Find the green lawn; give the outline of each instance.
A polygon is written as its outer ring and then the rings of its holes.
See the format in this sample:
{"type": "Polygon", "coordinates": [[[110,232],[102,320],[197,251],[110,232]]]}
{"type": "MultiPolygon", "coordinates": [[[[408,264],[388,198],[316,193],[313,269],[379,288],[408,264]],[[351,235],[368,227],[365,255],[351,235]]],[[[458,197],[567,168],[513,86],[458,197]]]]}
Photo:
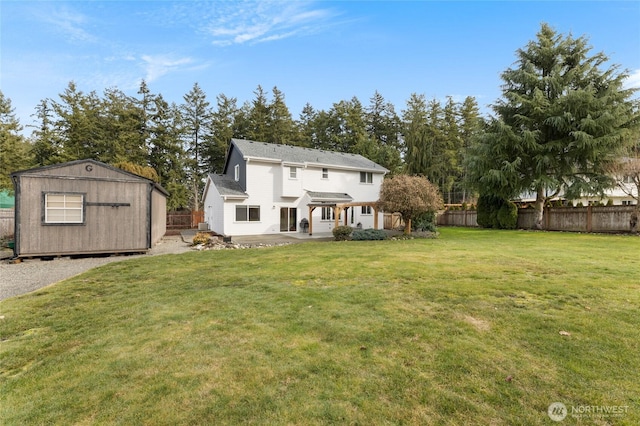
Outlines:
{"type": "Polygon", "coordinates": [[[439,424],[522,425],[553,424],[546,412],[552,402],[563,402],[570,412],[562,424],[640,424],[640,237],[442,228],[439,240],[307,243],[274,248],[200,252],[135,259],[109,264],[33,294],[0,302],[0,424],[151,424],[439,424]],[[615,407],[618,413],[572,417],[571,410],[615,407]]]}

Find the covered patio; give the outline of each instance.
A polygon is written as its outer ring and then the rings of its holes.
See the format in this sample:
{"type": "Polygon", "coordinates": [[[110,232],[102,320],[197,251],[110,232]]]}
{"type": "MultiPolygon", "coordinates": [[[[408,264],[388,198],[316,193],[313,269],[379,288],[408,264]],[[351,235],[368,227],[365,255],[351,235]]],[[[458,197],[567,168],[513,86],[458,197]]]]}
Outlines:
{"type": "Polygon", "coordinates": [[[313,212],[317,207],[326,208],[331,208],[333,212],[334,222],[335,227],[339,226],[340,218],[340,214],[345,210],[344,221],[344,225],[348,226],[348,210],[353,207],[359,207],[366,206],[371,207],[373,213],[374,225],[374,229],[378,229],[378,212],[377,202],[357,202],[335,203],[319,202],[321,203],[310,203],[307,205],[309,209],[309,236],[313,236],[313,212]]]}

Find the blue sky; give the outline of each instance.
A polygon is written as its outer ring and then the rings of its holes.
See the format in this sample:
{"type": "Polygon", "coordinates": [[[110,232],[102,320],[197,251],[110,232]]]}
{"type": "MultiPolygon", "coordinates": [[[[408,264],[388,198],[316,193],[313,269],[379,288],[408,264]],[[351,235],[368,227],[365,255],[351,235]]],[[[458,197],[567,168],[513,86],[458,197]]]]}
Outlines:
{"type": "Polygon", "coordinates": [[[0,1],[0,88],[10,100],[22,125],[32,124],[32,116],[39,101],[46,98],[57,100],[72,79],[84,93],[95,90],[100,96],[105,88],[116,87],[133,96],[144,78],[153,94],[161,93],[167,101],[179,103],[197,81],[213,106],[219,93],[238,98],[238,104],[252,100],[258,84],[270,95],[274,85],[282,92],[293,117],[297,119],[304,105],[309,102],[316,110],[328,110],[332,104],[356,96],[366,106],[376,90],[401,113],[412,92],[443,100],[449,95],[460,101],[467,96],[475,96],[483,111],[500,96],[500,73],[515,62],[515,51],[534,39],[543,21],[562,33],[588,37],[594,53],[602,51],[632,74],[628,84],[640,87],[640,1],[472,1],[137,1],[0,1]]]}

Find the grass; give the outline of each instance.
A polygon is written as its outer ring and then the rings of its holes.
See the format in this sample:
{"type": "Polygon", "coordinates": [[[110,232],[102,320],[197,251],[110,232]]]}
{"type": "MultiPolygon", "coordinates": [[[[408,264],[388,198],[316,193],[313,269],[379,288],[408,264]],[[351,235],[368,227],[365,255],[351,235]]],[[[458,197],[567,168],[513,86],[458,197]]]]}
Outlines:
{"type": "Polygon", "coordinates": [[[545,413],[552,402],[563,402],[571,411],[564,424],[640,424],[640,240],[636,237],[443,228],[439,240],[311,243],[264,249],[201,252],[135,259],[109,264],[40,291],[0,303],[0,424],[47,424],[478,424],[483,425],[554,424],[545,413]],[[626,406],[619,414],[588,414],[579,419],[571,415],[572,408],[626,406]]]}

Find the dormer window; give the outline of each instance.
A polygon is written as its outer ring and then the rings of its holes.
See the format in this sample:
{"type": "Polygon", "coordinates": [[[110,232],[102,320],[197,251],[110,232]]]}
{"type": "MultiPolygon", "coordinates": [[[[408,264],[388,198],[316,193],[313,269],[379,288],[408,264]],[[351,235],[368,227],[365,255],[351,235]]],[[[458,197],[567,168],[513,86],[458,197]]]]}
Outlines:
{"type": "Polygon", "coordinates": [[[236,164],[234,167],[234,177],[235,181],[239,181],[240,179],[240,170],[239,165],[236,164]]]}
{"type": "Polygon", "coordinates": [[[297,179],[297,167],[291,166],[289,168],[289,178],[292,179],[297,179]]]}

